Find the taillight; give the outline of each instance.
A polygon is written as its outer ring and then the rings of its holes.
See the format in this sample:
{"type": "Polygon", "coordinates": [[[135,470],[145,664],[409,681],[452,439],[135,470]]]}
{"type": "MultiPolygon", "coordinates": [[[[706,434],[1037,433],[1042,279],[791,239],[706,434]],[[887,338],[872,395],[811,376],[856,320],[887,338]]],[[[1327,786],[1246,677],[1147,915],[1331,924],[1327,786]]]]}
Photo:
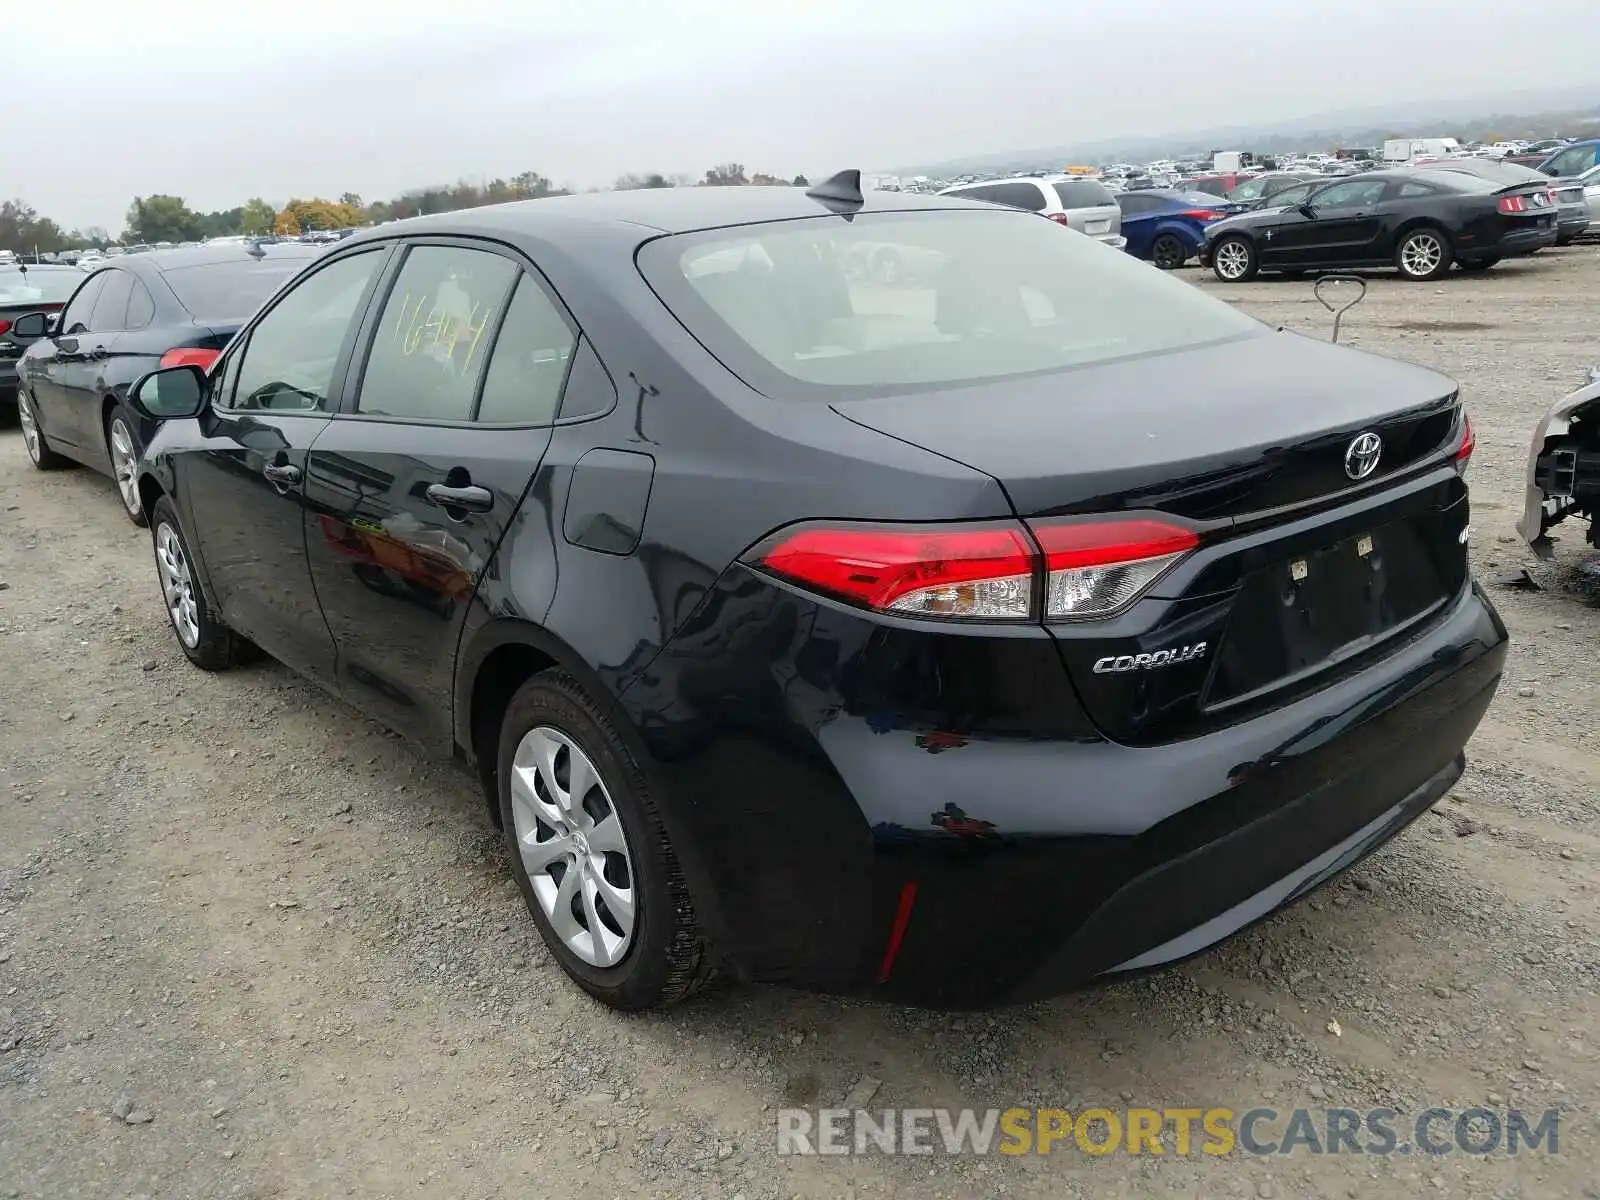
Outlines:
{"type": "Polygon", "coordinates": [[[815,591],[879,612],[946,619],[1013,622],[1040,619],[1083,619],[1110,615],[1128,606],[1200,541],[1193,530],[1155,518],[1097,518],[1032,522],[1026,529],[1012,522],[907,527],[812,523],[789,527],[755,548],[747,557],[768,572],[815,591]]]}
{"type": "Polygon", "coordinates": [[[2,336],[10,330],[12,323],[9,319],[0,318],[0,336],[2,336]]]}
{"type": "Polygon", "coordinates": [[[1527,205],[1523,196],[1515,195],[1499,197],[1497,204],[1498,211],[1502,214],[1510,215],[1527,211],[1527,205]]]}
{"type": "Polygon", "coordinates": [[[1181,216],[1201,221],[1207,221],[1219,219],[1225,214],[1219,209],[1191,209],[1178,214],[1181,216]]]}
{"type": "Polygon", "coordinates": [[[1454,452],[1454,462],[1459,473],[1465,474],[1475,447],[1475,435],[1469,419],[1463,411],[1462,418],[1462,430],[1460,439],[1454,452]]]}
{"type": "Polygon", "coordinates": [[[162,355],[159,365],[163,368],[190,365],[208,370],[220,356],[220,350],[201,348],[176,348],[168,351],[162,355]]]}
{"type": "Polygon", "coordinates": [[[867,608],[910,615],[987,620],[1026,620],[1031,616],[1035,555],[1022,529],[1010,523],[906,528],[833,525],[804,525],[785,531],[755,553],[756,562],[776,575],[867,608]]]}
{"type": "Polygon", "coordinates": [[[1044,552],[1046,572],[1045,617],[1077,619],[1110,615],[1126,607],[1200,542],[1192,530],[1160,520],[1133,518],[1032,524],[1031,528],[1044,552]]]}
{"type": "Polygon", "coordinates": [[[1545,194],[1546,203],[1551,206],[1557,205],[1557,197],[1554,188],[1546,190],[1545,194]]]}
{"type": "Polygon", "coordinates": [[[1069,225],[1070,223],[1068,214],[1064,212],[1053,212],[1045,214],[1050,220],[1063,225],[1069,225]]]}

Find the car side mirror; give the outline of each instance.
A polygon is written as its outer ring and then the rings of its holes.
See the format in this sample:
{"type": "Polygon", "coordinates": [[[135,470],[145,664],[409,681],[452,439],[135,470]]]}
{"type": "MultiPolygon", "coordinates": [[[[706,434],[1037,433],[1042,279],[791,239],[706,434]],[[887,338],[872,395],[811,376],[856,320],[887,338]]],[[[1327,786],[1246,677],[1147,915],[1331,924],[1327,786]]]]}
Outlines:
{"type": "Polygon", "coordinates": [[[35,339],[46,336],[51,330],[54,314],[35,312],[20,316],[11,323],[10,331],[13,337],[35,339]]]}
{"type": "Polygon", "coordinates": [[[1314,206],[1307,202],[1296,205],[1296,211],[1307,218],[1313,220],[1316,216],[1316,210],[1314,206]]]}
{"type": "Polygon", "coordinates": [[[181,365],[155,371],[142,376],[129,391],[128,400],[142,417],[158,421],[196,417],[205,408],[209,395],[209,381],[203,369],[194,365],[181,365]]]}

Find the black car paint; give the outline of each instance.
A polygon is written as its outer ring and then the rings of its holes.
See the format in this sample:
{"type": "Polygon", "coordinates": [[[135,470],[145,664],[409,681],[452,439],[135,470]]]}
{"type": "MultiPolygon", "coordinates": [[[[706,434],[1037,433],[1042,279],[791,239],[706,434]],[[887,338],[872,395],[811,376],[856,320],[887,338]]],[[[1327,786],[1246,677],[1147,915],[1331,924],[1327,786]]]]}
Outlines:
{"type": "MultiPolygon", "coordinates": [[[[775,402],[755,394],[695,341],[644,284],[633,261],[641,242],[676,231],[819,215],[817,204],[784,189],[707,189],[705,193],[588,196],[425,218],[354,236],[326,258],[443,234],[510,255],[548,282],[597,358],[587,385],[612,394],[573,403],[574,371],[557,420],[539,429],[465,431],[359,418],[349,352],[336,379],[337,412],[230,424],[217,413],[162,425],[144,459],[144,504],[173,495],[203,583],[231,625],[426,746],[472,764],[492,795],[501,709],[531,672],[557,665],[603,703],[652,779],[707,934],[725,967],[742,977],[961,1006],[1049,992],[1121,966],[1190,953],[1232,932],[1398,831],[1449,785],[1501,671],[1506,631],[1465,573],[1464,546],[1440,553],[1459,568],[1448,596],[1403,633],[1227,712],[1202,714],[1183,735],[1131,718],[1159,708],[1141,686],[1092,717],[1070,645],[1108,627],[945,624],[865,612],[778,581],[740,557],[763,536],[800,518],[982,519],[1130,504],[1187,511],[1211,539],[1183,577],[1202,590],[1147,596],[1114,623],[1117,638],[1156,647],[1220,609],[1251,571],[1425,507],[1464,530],[1467,502],[1449,453],[1456,420],[1452,385],[1431,373],[1271,331],[1182,354],[1051,376],[1054,384],[946,391],[917,413],[895,399],[829,407],[775,402]],[[443,528],[460,543],[425,570],[371,576],[373,532],[413,554],[424,544],[384,528],[382,514],[407,510],[413,484],[464,469],[495,494],[494,517],[460,512],[443,528]],[[1387,421],[1425,430],[1397,473],[1356,489],[1299,481],[1352,430],[1387,421]],[[1160,424],[1210,409],[1176,475],[1138,453],[1160,424]],[[981,403],[1035,435],[981,437],[971,414],[981,403]],[[306,469],[287,497],[260,476],[283,453],[306,469]],[[1292,403],[1242,381],[1298,379],[1292,403]],[[1060,389],[1106,400],[1089,416],[1062,403],[1060,389]],[[1138,398],[1193,394],[1161,415],[1138,398]],[[1044,485],[1052,451],[1065,466],[1054,494],[1044,485]],[[905,938],[892,965],[884,952],[897,923],[905,938]],[[360,500],[337,480],[371,481],[360,500]]],[[[864,208],[985,209],[990,206],[878,194],[864,208]]]]}
{"type": "MultiPolygon", "coordinates": [[[[1208,228],[1201,261],[1210,262],[1211,252],[1221,239],[1234,234],[1252,242],[1262,271],[1393,266],[1397,249],[1407,233],[1420,226],[1431,226],[1447,234],[1457,258],[1501,258],[1528,254],[1555,243],[1558,233],[1555,206],[1511,217],[1496,211],[1498,188],[1488,180],[1475,192],[1451,191],[1429,196],[1401,197],[1398,192],[1408,181],[1428,185],[1436,180],[1437,172],[1415,168],[1366,173],[1332,180],[1297,207],[1274,204],[1221,220],[1208,228]],[[1387,184],[1378,202],[1348,209],[1318,209],[1317,199],[1333,187],[1379,179],[1387,184]]],[[[1543,189],[1530,185],[1503,190],[1532,194],[1543,189]]]]}
{"type": "MultiPolygon", "coordinates": [[[[238,314],[191,313],[163,279],[164,268],[237,260],[243,263],[255,261],[244,245],[228,245],[120,256],[89,275],[62,308],[58,321],[76,317],[76,302],[113,280],[132,280],[144,288],[154,310],[140,328],[69,329],[63,325],[31,343],[17,364],[19,386],[27,389],[40,429],[52,449],[108,475],[113,473],[106,432],[110,414],[136,380],[157,367],[163,354],[175,348],[190,347],[220,351],[239,324],[238,314]]],[[[313,248],[273,249],[274,256],[309,260],[317,255],[313,248]]],[[[137,421],[133,432],[140,447],[146,443],[156,427],[149,421],[137,421]]]]}
{"type": "MultiPolygon", "coordinates": [[[[16,403],[17,363],[30,344],[37,339],[20,335],[11,327],[0,333],[0,404],[12,409],[16,403]]],[[[0,301],[0,322],[10,323],[22,316],[38,312],[51,313],[60,311],[65,301],[22,303],[0,301]]],[[[57,278],[72,277],[80,280],[84,277],[76,268],[40,264],[20,267],[8,266],[3,268],[6,274],[30,275],[36,282],[41,274],[57,278]]]]}

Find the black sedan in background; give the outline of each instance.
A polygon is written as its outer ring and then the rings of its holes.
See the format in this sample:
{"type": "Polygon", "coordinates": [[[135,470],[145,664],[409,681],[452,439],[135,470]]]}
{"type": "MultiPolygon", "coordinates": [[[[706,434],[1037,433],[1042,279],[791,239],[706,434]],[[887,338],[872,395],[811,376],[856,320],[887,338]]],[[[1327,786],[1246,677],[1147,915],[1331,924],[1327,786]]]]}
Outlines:
{"type": "Polygon", "coordinates": [[[1450,788],[1502,671],[1506,633],[1468,575],[1466,466],[1473,440],[1453,382],[1428,370],[1273,330],[1175,278],[1024,212],[956,198],[862,191],[854,172],[814,188],[691,188],[568,196],[423,217],[356,234],[322,256],[244,327],[209,373],[184,365],[151,374],[129,396],[161,424],[145,453],[138,488],[166,610],[183,654],[212,671],[264,650],[430,750],[474,765],[529,910],[556,961],[593,996],[627,1010],[681,999],[713,973],[954,1006],[1051,993],[1091,978],[1186,957],[1306,893],[1399,832],[1450,788]],[[941,269],[888,282],[847,268],[881,246],[941,269]]]}
{"type": "Polygon", "coordinates": [[[144,524],[136,486],[137,458],[152,426],[137,419],[124,403],[127,387],[154,368],[187,363],[204,367],[215,360],[236,329],[284,281],[319,252],[319,248],[289,244],[265,248],[237,245],[164,251],[121,257],[86,277],[77,267],[64,269],[78,287],[58,313],[35,312],[14,319],[9,332],[30,344],[15,365],[18,413],[29,457],[38,469],[53,469],[72,459],[113,476],[129,518],[144,524]]]}
{"type": "Polygon", "coordinates": [[[84,279],[83,273],[74,267],[44,264],[28,266],[12,263],[0,266],[0,424],[10,425],[16,413],[16,362],[35,338],[21,335],[13,327],[17,319],[30,313],[59,311],[84,279]]]}
{"type": "Polygon", "coordinates": [[[1260,273],[1393,266],[1408,280],[1435,280],[1457,263],[1465,270],[1485,269],[1506,257],[1524,255],[1555,244],[1558,235],[1556,203],[1548,181],[1510,183],[1455,171],[1410,168],[1370,172],[1338,180],[1313,190],[1293,206],[1269,200],[1266,207],[1219,221],[1208,228],[1201,257],[1223,282],[1242,282],[1260,273]]]}

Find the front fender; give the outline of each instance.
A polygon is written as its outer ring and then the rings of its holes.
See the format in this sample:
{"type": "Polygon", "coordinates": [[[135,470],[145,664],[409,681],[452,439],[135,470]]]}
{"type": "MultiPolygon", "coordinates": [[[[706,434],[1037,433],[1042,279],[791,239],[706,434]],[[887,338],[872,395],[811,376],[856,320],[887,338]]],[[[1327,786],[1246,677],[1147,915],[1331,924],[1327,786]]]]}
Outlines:
{"type": "Polygon", "coordinates": [[[1531,545],[1542,538],[1548,525],[1545,494],[1536,482],[1538,462],[1551,440],[1561,438],[1569,434],[1574,417],[1589,404],[1600,404],[1600,377],[1587,386],[1565,396],[1551,405],[1537,425],[1530,443],[1525,476],[1525,499],[1524,512],[1517,524],[1518,533],[1531,545]]]}

